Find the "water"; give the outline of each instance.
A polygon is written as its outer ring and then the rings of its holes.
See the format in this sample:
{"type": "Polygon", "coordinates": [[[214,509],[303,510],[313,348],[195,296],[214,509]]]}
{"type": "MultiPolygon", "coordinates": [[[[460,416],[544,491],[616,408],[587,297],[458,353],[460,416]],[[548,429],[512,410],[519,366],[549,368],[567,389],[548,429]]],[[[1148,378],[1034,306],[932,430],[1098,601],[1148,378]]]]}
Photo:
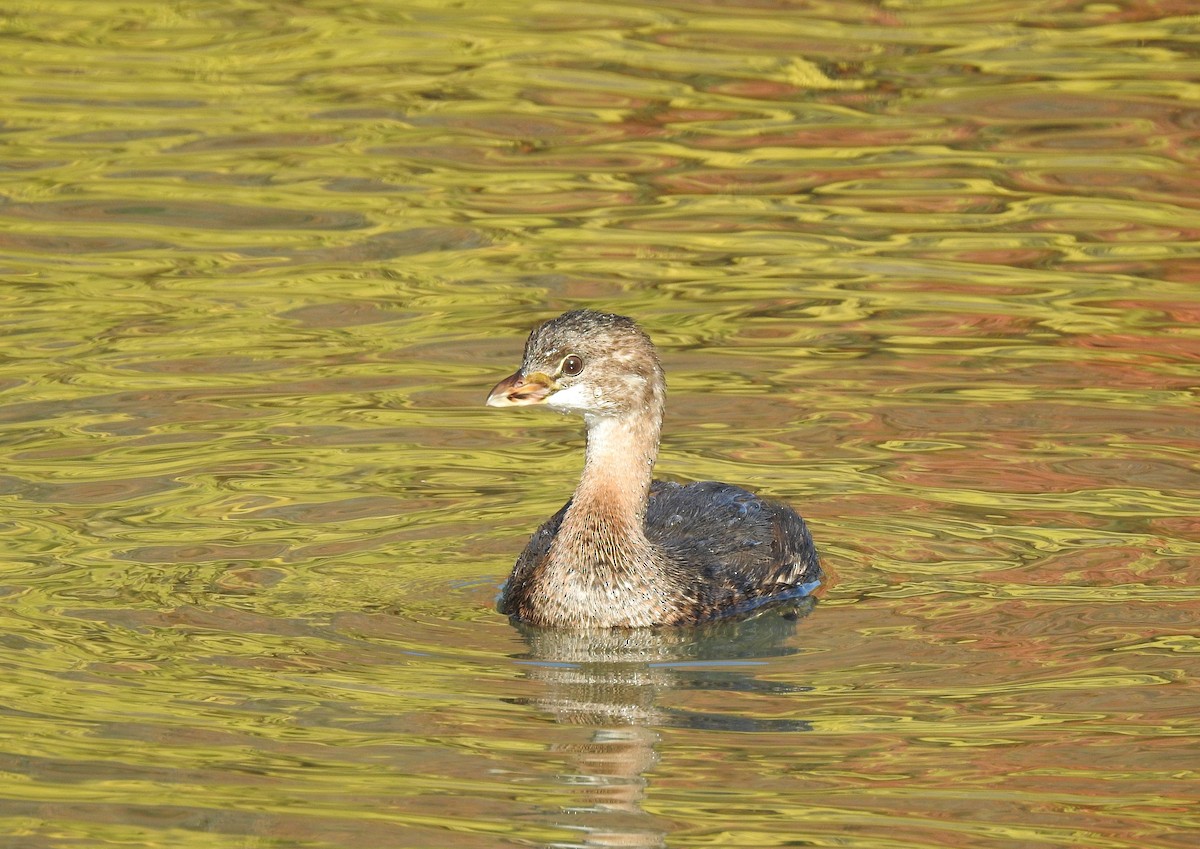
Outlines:
{"type": "Polygon", "coordinates": [[[1197,75],[1195,18],[1172,4],[390,3],[11,3],[0,48],[1,281],[0,845],[16,847],[483,847],[508,846],[1149,847],[1197,846],[1198,505],[1197,75]],[[807,614],[692,631],[587,636],[522,632],[492,611],[493,596],[530,530],[564,501],[580,465],[579,428],[548,413],[483,410],[486,389],[514,368],[529,326],[566,308],[586,305],[636,315],[662,347],[671,389],[660,473],[742,483],[800,506],[820,543],[830,579],[807,614]]]}

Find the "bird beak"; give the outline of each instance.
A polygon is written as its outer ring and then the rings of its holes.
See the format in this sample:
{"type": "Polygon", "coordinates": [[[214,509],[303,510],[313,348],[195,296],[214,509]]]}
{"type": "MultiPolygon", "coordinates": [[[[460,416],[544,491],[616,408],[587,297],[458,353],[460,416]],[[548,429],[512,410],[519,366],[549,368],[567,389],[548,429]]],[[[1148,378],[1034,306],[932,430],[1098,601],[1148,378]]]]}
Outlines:
{"type": "Polygon", "coordinates": [[[496,384],[488,396],[485,405],[495,407],[524,406],[542,403],[550,394],[559,388],[552,378],[540,372],[524,376],[520,370],[496,384]]]}

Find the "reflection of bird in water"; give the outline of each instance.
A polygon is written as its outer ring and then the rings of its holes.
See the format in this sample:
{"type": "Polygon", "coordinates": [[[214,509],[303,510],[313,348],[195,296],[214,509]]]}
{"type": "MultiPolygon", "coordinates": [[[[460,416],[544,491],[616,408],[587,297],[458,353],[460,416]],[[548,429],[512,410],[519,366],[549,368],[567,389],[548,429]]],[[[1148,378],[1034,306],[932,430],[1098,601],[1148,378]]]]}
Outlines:
{"type": "Polygon", "coordinates": [[[491,406],[545,405],[584,416],[587,429],[586,462],[574,497],[534,534],[515,566],[500,600],[500,611],[535,625],[582,628],[630,627],[699,622],[809,593],[821,574],[816,550],[802,518],[789,507],[724,483],[706,482],[683,485],[651,480],[664,410],[665,379],[653,344],[631,319],[589,310],[574,310],[541,325],[529,337],[520,369],[493,388],[486,402],[491,406]]]}
{"type": "Polygon", "coordinates": [[[756,677],[766,659],[802,652],[793,645],[798,619],[812,610],[813,598],[801,598],[752,618],[729,618],[690,628],[582,630],[517,626],[529,648],[519,659],[527,678],[542,685],[536,697],[518,700],[554,717],[558,728],[542,733],[550,752],[570,757],[576,774],[555,773],[569,799],[557,812],[547,811],[548,824],[580,834],[578,841],[553,845],[657,848],[665,846],[671,822],[643,808],[653,769],[659,760],[672,761],[672,751],[659,752],[659,727],[699,728],[707,732],[778,733],[811,730],[809,723],[795,714],[803,710],[802,695],[809,687],[756,677]],[[752,711],[761,699],[723,699],[733,710],[713,711],[712,692],[797,695],[792,715],[761,716],[752,711]],[[580,726],[592,729],[583,737],[580,726]]]}
{"type": "Polygon", "coordinates": [[[787,717],[764,718],[728,713],[700,712],[680,706],[665,709],[657,703],[666,692],[713,692],[801,693],[809,688],[754,678],[764,659],[797,653],[789,641],[796,634],[797,622],[812,610],[813,598],[801,598],[756,617],[725,619],[686,629],[591,630],[550,629],[517,625],[530,650],[521,659],[528,677],[544,682],[548,689],[533,703],[564,725],[618,726],[667,726],[742,731],[809,731],[806,720],[787,717]]]}

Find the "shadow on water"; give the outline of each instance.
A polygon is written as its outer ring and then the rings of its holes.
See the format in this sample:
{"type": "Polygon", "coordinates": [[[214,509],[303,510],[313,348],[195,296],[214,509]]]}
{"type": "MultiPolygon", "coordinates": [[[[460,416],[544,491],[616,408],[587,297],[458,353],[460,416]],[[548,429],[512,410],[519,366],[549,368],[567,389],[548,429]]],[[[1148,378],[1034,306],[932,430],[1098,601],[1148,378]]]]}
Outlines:
{"type": "Polygon", "coordinates": [[[573,803],[547,813],[554,826],[581,832],[583,846],[664,846],[668,827],[642,807],[650,782],[648,773],[658,761],[659,727],[751,733],[810,731],[812,726],[802,719],[753,717],[717,711],[700,711],[664,706],[665,697],[682,691],[758,693],[780,696],[807,692],[812,688],[756,679],[754,672],[768,659],[801,653],[792,642],[799,621],[814,609],[816,601],[811,596],[743,620],[721,621],[690,629],[583,631],[541,629],[515,623],[529,650],[517,657],[529,681],[540,686],[540,695],[513,700],[540,710],[562,725],[592,727],[592,733],[582,741],[565,736],[549,745],[549,751],[567,756],[576,771],[560,780],[573,790],[573,803]]]}

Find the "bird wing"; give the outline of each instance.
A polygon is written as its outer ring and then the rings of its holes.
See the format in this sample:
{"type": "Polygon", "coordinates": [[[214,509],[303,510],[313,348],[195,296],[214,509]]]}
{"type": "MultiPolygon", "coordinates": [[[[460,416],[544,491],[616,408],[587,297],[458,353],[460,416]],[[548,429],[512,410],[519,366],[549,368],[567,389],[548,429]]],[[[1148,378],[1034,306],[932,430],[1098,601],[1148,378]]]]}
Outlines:
{"type": "Polygon", "coordinates": [[[670,552],[674,558],[697,572],[696,578],[745,600],[775,595],[820,578],[819,560],[810,534],[802,518],[790,507],[732,485],[709,481],[684,485],[656,480],[651,488],[646,520],[647,537],[670,552]]]}

